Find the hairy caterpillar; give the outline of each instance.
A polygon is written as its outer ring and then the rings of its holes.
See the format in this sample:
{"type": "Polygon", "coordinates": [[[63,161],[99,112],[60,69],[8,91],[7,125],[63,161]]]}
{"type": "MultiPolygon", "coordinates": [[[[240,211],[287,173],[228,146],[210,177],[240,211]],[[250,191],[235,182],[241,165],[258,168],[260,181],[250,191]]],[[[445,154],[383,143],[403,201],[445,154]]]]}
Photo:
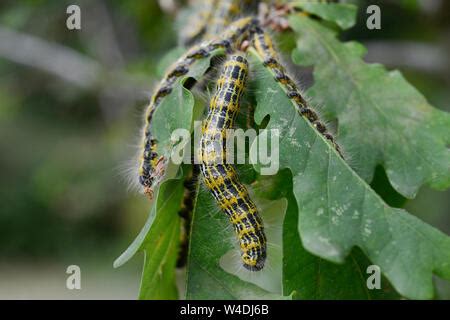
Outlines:
{"type": "Polygon", "coordinates": [[[245,86],[248,70],[248,64],[244,56],[238,54],[231,56],[226,60],[217,83],[216,93],[211,100],[207,118],[202,128],[202,136],[200,142],[200,155],[201,163],[200,167],[205,184],[216,200],[219,206],[227,215],[234,228],[236,234],[239,240],[241,251],[241,257],[244,267],[252,271],[257,271],[263,268],[266,257],[266,238],[261,218],[255,205],[250,198],[247,189],[239,180],[237,173],[232,165],[225,163],[226,157],[225,151],[226,145],[225,141],[226,129],[231,129],[239,109],[240,100],[245,86]],[[217,145],[222,146],[218,150],[217,145]]]}
{"type": "Polygon", "coordinates": [[[198,12],[190,17],[187,23],[187,27],[182,30],[181,39],[183,44],[187,45],[191,44],[203,34],[205,33],[212,18],[214,12],[215,12],[218,0],[201,0],[193,6],[196,10],[198,7],[198,12]]]}
{"type": "Polygon", "coordinates": [[[192,171],[184,181],[184,190],[183,201],[180,209],[178,214],[182,220],[182,224],[180,232],[180,249],[178,255],[176,267],[181,268],[185,266],[187,261],[190,227],[191,229],[191,223],[192,213],[194,205],[194,200],[196,193],[194,186],[196,180],[198,175],[198,166],[194,166],[192,171]]]}
{"type": "Polygon", "coordinates": [[[298,112],[308,120],[333,146],[343,159],[343,156],[341,150],[334,137],[328,132],[326,126],[320,121],[316,112],[310,107],[308,105],[306,101],[300,93],[296,85],[286,72],[285,68],[278,62],[278,58],[271,39],[269,35],[256,25],[253,36],[253,45],[257,52],[262,58],[264,66],[270,69],[274,76],[275,80],[282,85],[288,97],[294,102],[298,109],[298,112]]]}
{"type": "Polygon", "coordinates": [[[233,17],[239,14],[240,10],[239,5],[238,6],[239,0],[224,0],[217,3],[217,8],[210,22],[210,24],[207,28],[206,38],[210,38],[216,36],[221,33],[230,22],[233,17]]]}
{"type": "Polygon", "coordinates": [[[143,187],[143,192],[151,198],[153,197],[153,189],[161,180],[165,175],[166,158],[157,154],[157,142],[152,133],[152,119],[155,111],[165,97],[170,94],[175,83],[182,76],[187,74],[191,65],[197,60],[209,57],[213,51],[224,48],[227,52],[231,52],[233,44],[236,44],[241,37],[247,34],[254,22],[253,18],[243,18],[231,24],[223,34],[218,38],[201,44],[191,49],[181,58],[171,66],[164,77],[159,84],[154,94],[151,99],[145,115],[145,126],[144,124],[139,170],[139,182],[143,187]]]}
{"type": "Polygon", "coordinates": [[[230,24],[235,18],[249,11],[253,11],[257,8],[258,1],[254,0],[200,0],[193,6],[199,10],[189,18],[186,26],[181,33],[181,42],[185,45],[191,44],[200,39],[207,40],[213,39],[222,33],[230,24]]]}

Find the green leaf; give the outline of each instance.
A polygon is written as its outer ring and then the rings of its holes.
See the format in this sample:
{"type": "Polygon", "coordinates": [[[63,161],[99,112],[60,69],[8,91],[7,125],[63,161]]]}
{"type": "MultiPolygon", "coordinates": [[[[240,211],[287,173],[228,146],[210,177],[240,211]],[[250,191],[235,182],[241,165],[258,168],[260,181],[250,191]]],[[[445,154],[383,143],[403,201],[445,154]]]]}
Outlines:
{"type": "Polygon", "coordinates": [[[262,212],[264,223],[272,222],[271,226],[266,225],[269,248],[267,263],[271,266],[256,274],[246,270],[241,266],[240,255],[233,230],[225,214],[218,209],[214,199],[210,193],[203,188],[199,186],[192,221],[192,226],[187,271],[186,299],[285,299],[290,297],[283,297],[281,292],[281,252],[277,253],[277,249],[281,249],[281,244],[269,245],[281,240],[280,228],[276,227],[277,223],[281,228],[284,214],[282,201],[266,201],[253,197],[262,212]],[[276,235],[277,228],[280,239],[273,239],[272,235],[276,235]],[[272,212],[276,216],[269,219],[272,212]]]}
{"type": "Polygon", "coordinates": [[[399,299],[398,295],[387,280],[383,276],[380,284],[381,288],[371,290],[367,289],[367,268],[371,263],[360,250],[352,250],[346,262],[341,265],[330,262],[313,255],[304,249],[298,234],[298,208],[296,200],[292,192],[292,175],[288,169],[283,169],[273,176],[260,176],[258,180],[252,184],[252,189],[256,194],[268,199],[276,199],[285,198],[289,201],[283,226],[283,292],[295,292],[293,298],[298,299],[399,299]]]}
{"type": "MultiPolygon", "coordinates": [[[[178,250],[180,221],[177,214],[180,207],[183,190],[182,182],[176,176],[180,166],[170,162],[168,167],[166,176],[160,187],[155,193],[155,198],[148,218],[142,230],[133,242],[114,263],[114,267],[118,267],[124,264],[140,250],[146,254],[139,298],[144,299],[173,299],[177,297],[174,275],[178,250]]],[[[194,112],[195,99],[190,91],[186,89],[183,85],[187,78],[199,79],[210,66],[210,58],[223,53],[223,50],[216,50],[209,58],[198,61],[192,65],[188,74],[176,82],[170,95],[165,98],[155,112],[152,129],[158,142],[158,153],[168,158],[170,157],[175,143],[171,138],[172,132],[177,129],[184,129],[191,130],[194,112]]],[[[168,64],[170,59],[174,59],[175,55],[171,53],[163,63],[168,64]]]]}
{"type": "Polygon", "coordinates": [[[403,210],[391,208],[345,163],[323,137],[313,128],[309,122],[299,115],[295,107],[274,79],[273,75],[263,66],[261,60],[251,48],[249,58],[254,71],[259,77],[252,82],[251,89],[255,94],[257,105],[255,113],[255,121],[260,124],[267,115],[271,117],[266,129],[278,129],[280,139],[279,153],[280,168],[289,168],[293,176],[293,191],[297,202],[299,213],[298,229],[305,249],[318,256],[333,262],[343,263],[353,247],[358,246],[373,263],[377,265],[399,293],[409,298],[428,299],[433,297],[432,273],[450,280],[450,238],[441,232],[424,223],[403,210]]]}
{"type": "Polygon", "coordinates": [[[171,50],[166,54],[164,56],[160,61],[157,66],[157,67],[156,71],[158,76],[161,78],[163,77],[170,66],[173,63],[183,55],[186,51],[186,49],[182,47],[178,46],[171,50]]]}
{"type": "Polygon", "coordinates": [[[406,197],[413,198],[422,184],[427,183],[433,188],[444,189],[450,186],[450,152],[447,146],[450,141],[450,114],[433,108],[419,92],[408,83],[398,71],[387,72],[382,66],[375,64],[367,64],[361,59],[366,49],[358,43],[341,43],[333,31],[306,17],[298,16],[290,16],[290,24],[298,35],[297,47],[292,54],[293,62],[303,65],[314,65],[314,85],[308,92],[315,102],[324,106],[327,118],[337,118],[339,122],[339,141],[348,152],[351,162],[358,174],[367,181],[371,181],[376,165],[382,164],[394,189],[406,197]]]}
{"type": "Polygon", "coordinates": [[[145,255],[145,260],[140,292],[139,299],[176,299],[178,295],[175,283],[175,268],[178,251],[180,223],[178,212],[182,198],[183,192],[183,186],[182,181],[173,179],[163,182],[157,194],[149,216],[143,228],[132,244],[129,247],[114,263],[114,267],[119,267],[129,260],[137,251],[143,251],[145,255]]]}
{"type": "Polygon", "coordinates": [[[214,200],[203,190],[196,204],[196,210],[203,210],[200,208],[206,199],[212,203],[206,203],[205,218],[198,221],[198,214],[194,216],[194,239],[191,245],[190,258],[197,261],[188,266],[188,296],[193,299],[212,298],[222,299],[227,298],[233,299],[250,297],[255,298],[265,298],[268,292],[252,291],[243,285],[242,281],[250,282],[268,291],[290,293],[295,292],[294,298],[299,299],[395,299],[399,297],[384,277],[381,282],[381,289],[368,290],[366,286],[366,280],[368,276],[366,269],[370,264],[367,258],[359,251],[351,252],[351,260],[343,265],[334,264],[311,254],[304,249],[298,236],[297,226],[298,214],[297,204],[292,192],[291,175],[286,169],[273,176],[261,176],[250,186],[253,192],[252,199],[257,199],[258,206],[262,212],[269,244],[268,261],[265,273],[254,273],[249,276],[247,271],[240,266],[241,262],[233,233],[226,218],[215,207],[214,200]],[[208,273],[199,266],[207,265],[209,258],[219,262],[219,266],[227,272],[240,278],[236,290],[234,281],[215,265],[206,267],[208,273]],[[216,228],[211,226],[213,219],[211,215],[221,217],[223,225],[216,228]],[[289,202],[284,223],[282,217],[286,208],[286,200],[279,200],[288,194],[289,202]],[[278,261],[275,269],[272,262],[274,254],[277,261],[282,259],[282,270],[279,270],[280,265],[278,261]],[[282,289],[277,289],[277,283],[282,275],[282,289]],[[217,233],[217,237],[211,238],[208,232],[217,233]],[[208,252],[219,250],[212,256],[208,252]],[[216,292],[216,296],[212,297],[210,292],[216,292]],[[228,290],[237,291],[230,295],[228,290]],[[282,247],[283,251],[272,249],[282,247]],[[230,242],[224,244],[223,238],[230,242]],[[199,237],[199,233],[206,234],[199,237]],[[281,238],[274,241],[274,237],[281,238]],[[200,230],[197,225],[202,225],[200,230]],[[265,199],[278,200],[270,201],[265,199]]]}
{"type": "MultiPolygon", "coordinates": [[[[158,153],[169,158],[175,142],[171,140],[171,136],[174,131],[180,129],[184,129],[191,130],[194,112],[195,99],[192,93],[187,89],[183,85],[188,78],[200,79],[205,73],[210,66],[211,60],[215,56],[223,54],[223,50],[219,49],[211,53],[210,57],[195,62],[190,68],[188,73],[177,81],[172,90],[171,94],[165,97],[155,112],[153,120],[153,128],[154,135],[158,142],[157,149],[158,153]]],[[[163,64],[167,65],[169,59],[174,59],[178,51],[174,51],[164,60],[163,64]]]]}
{"type": "Polygon", "coordinates": [[[299,8],[311,14],[313,14],[325,20],[333,22],[343,29],[347,29],[353,26],[356,21],[357,7],[351,4],[337,3],[316,3],[308,1],[300,1],[292,3],[292,6],[299,8]]]}
{"type": "Polygon", "coordinates": [[[160,188],[158,200],[156,217],[152,226],[141,246],[141,250],[145,252],[145,260],[139,296],[140,299],[177,299],[178,293],[175,281],[175,269],[179,249],[180,229],[180,220],[178,213],[184,190],[182,181],[178,180],[170,180],[160,188]]]}
{"type": "MultiPolygon", "coordinates": [[[[210,64],[210,59],[214,56],[222,53],[222,50],[217,50],[207,59],[200,60],[191,67],[189,73],[184,77],[178,80],[173,89],[172,94],[166,97],[162,102],[155,113],[153,123],[153,128],[154,134],[158,142],[158,151],[162,154],[169,156],[172,150],[173,144],[171,137],[173,131],[179,128],[190,129],[193,118],[194,98],[191,92],[183,87],[183,82],[189,77],[197,79],[206,72],[210,64]]],[[[144,227],[141,232],[127,250],[115,261],[114,266],[118,267],[130,259],[137,251],[143,240],[149,231],[155,217],[155,212],[156,208],[153,206],[148,219],[144,227]]],[[[162,65],[170,65],[179,55],[178,50],[175,50],[167,55],[163,60],[162,65]]],[[[168,173],[168,178],[173,178],[176,174],[179,166],[171,163],[170,168],[167,169],[168,173]]]]}
{"type": "MultiPolygon", "coordinates": [[[[266,236],[268,240],[267,247],[267,258],[263,270],[256,272],[251,272],[242,267],[242,261],[237,247],[230,250],[220,259],[220,266],[229,273],[235,275],[242,280],[253,283],[269,292],[282,295],[283,291],[282,278],[282,266],[283,254],[282,249],[283,245],[282,238],[283,224],[287,203],[285,199],[281,199],[276,201],[264,200],[252,195],[252,199],[257,201],[261,216],[264,222],[266,236]]],[[[234,238],[232,243],[236,244],[237,242],[234,238]]]]}
{"type": "Polygon", "coordinates": [[[289,292],[295,291],[294,299],[335,299],[339,300],[346,299],[398,299],[399,295],[394,291],[387,279],[382,277],[380,285],[382,288],[369,290],[367,286],[367,279],[370,275],[367,272],[367,268],[371,263],[360,250],[352,250],[344,264],[336,264],[313,255],[304,249],[301,241],[298,235],[298,207],[295,199],[292,194],[289,198],[289,203],[284,224],[284,230],[283,243],[285,243],[284,250],[284,291],[289,292]]]}

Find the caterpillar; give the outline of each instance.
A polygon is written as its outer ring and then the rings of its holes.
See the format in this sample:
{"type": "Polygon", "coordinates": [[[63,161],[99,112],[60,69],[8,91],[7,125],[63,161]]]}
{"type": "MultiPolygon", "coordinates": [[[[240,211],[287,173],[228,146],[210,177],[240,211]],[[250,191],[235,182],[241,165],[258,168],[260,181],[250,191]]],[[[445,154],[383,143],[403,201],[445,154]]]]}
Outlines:
{"type": "Polygon", "coordinates": [[[228,27],[235,17],[242,15],[242,13],[254,12],[256,9],[259,1],[255,0],[199,0],[197,4],[194,7],[198,8],[197,13],[190,16],[186,26],[181,33],[181,43],[186,46],[191,44],[200,39],[207,40],[213,39],[219,35],[228,27]]]}
{"type": "Polygon", "coordinates": [[[198,9],[197,13],[193,15],[188,19],[187,23],[187,27],[182,30],[181,41],[184,45],[188,45],[193,43],[197,39],[201,37],[206,31],[213,15],[213,12],[215,12],[218,0],[201,0],[193,6],[193,9],[198,9]]]}
{"type": "Polygon", "coordinates": [[[292,100],[297,107],[299,113],[307,119],[313,126],[317,130],[329,141],[341,157],[344,158],[340,147],[336,142],[334,137],[328,132],[326,127],[319,119],[318,115],[312,108],[308,106],[307,102],[303,97],[294,82],[286,72],[285,68],[278,62],[277,54],[273,46],[273,43],[269,35],[259,26],[255,26],[253,34],[253,45],[256,51],[262,58],[264,66],[271,70],[276,81],[281,84],[288,97],[292,100]]]}
{"type": "Polygon", "coordinates": [[[139,173],[139,183],[143,186],[143,191],[151,200],[153,197],[153,189],[161,180],[165,176],[166,158],[157,154],[157,142],[152,133],[152,121],[154,113],[165,97],[170,94],[176,81],[182,76],[187,74],[191,65],[197,60],[203,59],[209,57],[215,50],[224,49],[228,53],[232,51],[232,45],[238,43],[240,38],[247,35],[254,23],[254,19],[250,18],[242,18],[233,23],[217,38],[201,44],[192,48],[182,57],[170,67],[158,86],[155,92],[151,98],[145,114],[145,122],[143,131],[141,147],[142,151],[140,156],[139,173]]]}
{"type": "Polygon", "coordinates": [[[234,167],[230,164],[225,164],[226,154],[226,144],[225,140],[226,130],[232,128],[239,109],[240,100],[244,90],[248,72],[248,63],[245,57],[240,54],[229,56],[225,63],[218,80],[215,94],[211,100],[207,117],[202,128],[202,135],[200,141],[199,157],[201,161],[200,168],[205,185],[211,192],[219,206],[227,215],[235,230],[240,246],[243,265],[246,269],[253,271],[261,270],[264,266],[266,255],[266,238],[263,225],[256,206],[250,198],[246,187],[241,183],[234,167]],[[222,148],[217,148],[218,144],[222,148]]]}
{"type": "Polygon", "coordinates": [[[239,0],[221,0],[217,5],[216,11],[211,20],[210,24],[207,28],[206,38],[210,38],[216,36],[222,32],[226,26],[230,24],[230,20],[235,16],[239,14],[240,10],[239,5],[238,6],[239,0]]]}
{"type": "Polygon", "coordinates": [[[192,213],[194,205],[194,199],[196,195],[196,190],[194,187],[194,185],[198,175],[198,166],[193,166],[193,170],[187,177],[184,182],[184,191],[182,204],[178,214],[182,221],[180,236],[180,249],[178,255],[176,267],[181,268],[185,266],[187,261],[188,249],[190,232],[191,224],[192,213]]]}

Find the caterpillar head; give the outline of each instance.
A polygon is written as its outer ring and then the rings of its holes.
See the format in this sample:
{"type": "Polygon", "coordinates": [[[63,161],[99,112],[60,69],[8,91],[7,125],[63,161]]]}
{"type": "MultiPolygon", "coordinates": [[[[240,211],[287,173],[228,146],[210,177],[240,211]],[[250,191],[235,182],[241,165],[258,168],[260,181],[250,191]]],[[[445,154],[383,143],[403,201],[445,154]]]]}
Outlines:
{"type": "Polygon", "coordinates": [[[266,258],[266,254],[265,251],[264,251],[259,254],[257,254],[251,251],[246,251],[242,253],[243,266],[248,270],[253,271],[259,271],[263,269],[265,262],[266,258]]]}
{"type": "Polygon", "coordinates": [[[144,193],[151,201],[154,197],[154,191],[159,185],[165,175],[166,164],[167,162],[165,158],[166,157],[160,156],[154,165],[154,169],[151,175],[150,181],[147,182],[144,187],[144,193]]]}

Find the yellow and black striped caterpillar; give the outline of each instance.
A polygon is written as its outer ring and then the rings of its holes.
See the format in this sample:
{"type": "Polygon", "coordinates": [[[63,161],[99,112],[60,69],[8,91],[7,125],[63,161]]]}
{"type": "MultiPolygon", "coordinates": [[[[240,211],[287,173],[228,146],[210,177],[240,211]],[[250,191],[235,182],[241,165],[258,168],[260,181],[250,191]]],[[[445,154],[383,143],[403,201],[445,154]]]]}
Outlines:
{"type": "Polygon", "coordinates": [[[275,80],[281,84],[288,97],[292,100],[297,107],[299,113],[307,119],[333,146],[343,159],[343,156],[340,148],[332,135],[328,132],[326,126],[320,121],[316,112],[310,107],[308,105],[306,101],[301,94],[297,86],[287,73],[285,68],[280,64],[270,36],[260,27],[256,25],[253,35],[253,45],[258,54],[261,56],[264,66],[269,69],[273,73],[275,80]]]}
{"type": "Polygon", "coordinates": [[[197,60],[209,57],[214,50],[223,49],[231,53],[233,45],[237,43],[241,36],[247,34],[255,20],[251,18],[242,18],[229,26],[218,38],[201,44],[190,49],[186,54],[170,67],[165,76],[158,86],[155,93],[151,98],[150,103],[146,111],[142,142],[142,149],[140,157],[139,172],[139,182],[142,186],[145,194],[152,198],[154,188],[161,180],[165,174],[166,160],[163,156],[159,156],[157,152],[157,142],[152,133],[152,121],[154,113],[165,97],[170,94],[176,81],[182,76],[187,74],[191,65],[197,60]]]}
{"type": "Polygon", "coordinates": [[[256,9],[260,1],[256,0],[199,0],[193,5],[193,9],[197,8],[197,12],[191,16],[181,34],[180,41],[185,45],[189,45],[199,40],[208,40],[216,38],[219,35],[238,17],[246,16],[250,12],[254,12],[256,9]]]}
{"type": "Polygon", "coordinates": [[[226,164],[226,130],[232,128],[239,109],[240,100],[245,87],[248,71],[248,63],[243,55],[237,54],[231,56],[226,60],[217,83],[216,93],[211,100],[207,117],[202,128],[202,136],[200,142],[200,150],[201,170],[205,184],[216,200],[219,206],[227,215],[233,226],[240,243],[241,255],[244,267],[252,271],[257,271],[263,268],[266,257],[266,239],[263,224],[256,206],[250,198],[246,187],[240,182],[235,168],[230,164],[226,164]]]}
{"type": "MultiPolygon", "coordinates": [[[[139,181],[143,187],[145,194],[152,198],[154,189],[164,176],[167,159],[157,153],[157,142],[152,131],[152,122],[154,113],[165,97],[170,94],[180,77],[188,75],[190,68],[196,61],[211,57],[216,50],[222,50],[228,57],[217,81],[217,90],[211,101],[206,121],[203,127],[200,148],[200,168],[205,183],[221,208],[229,217],[239,240],[244,267],[253,271],[261,270],[264,266],[266,255],[266,239],[262,222],[256,206],[252,201],[245,186],[240,183],[236,170],[232,165],[226,163],[226,130],[232,128],[239,109],[240,99],[245,88],[249,67],[245,56],[240,52],[252,48],[292,102],[301,116],[308,120],[311,124],[335,149],[342,156],[341,149],[313,109],[308,104],[301,94],[297,86],[281,64],[269,34],[263,29],[272,24],[262,18],[246,17],[229,24],[230,20],[236,15],[235,0],[206,0],[209,6],[214,6],[216,11],[210,15],[203,15],[202,32],[207,40],[188,50],[186,54],[171,66],[152,97],[146,113],[139,170],[139,181]],[[213,24],[214,17],[219,18],[213,24]]],[[[189,216],[185,209],[182,213],[188,227],[189,216]]],[[[258,3],[260,1],[247,0],[246,5],[258,3]]],[[[192,195],[188,194],[186,200],[192,195]]]]}
{"type": "Polygon", "coordinates": [[[185,45],[191,44],[196,40],[203,34],[205,33],[212,18],[218,0],[199,0],[194,4],[192,5],[192,9],[196,10],[195,14],[191,15],[187,22],[186,27],[181,30],[181,36],[180,41],[185,45]]]}
{"type": "Polygon", "coordinates": [[[223,0],[218,3],[216,10],[207,28],[206,38],[214,38],[216,35],[222,33],[226,26],[230,24],[232,18],[237,15],[240,11],[239,4],[239,0],[223,0]]]}

